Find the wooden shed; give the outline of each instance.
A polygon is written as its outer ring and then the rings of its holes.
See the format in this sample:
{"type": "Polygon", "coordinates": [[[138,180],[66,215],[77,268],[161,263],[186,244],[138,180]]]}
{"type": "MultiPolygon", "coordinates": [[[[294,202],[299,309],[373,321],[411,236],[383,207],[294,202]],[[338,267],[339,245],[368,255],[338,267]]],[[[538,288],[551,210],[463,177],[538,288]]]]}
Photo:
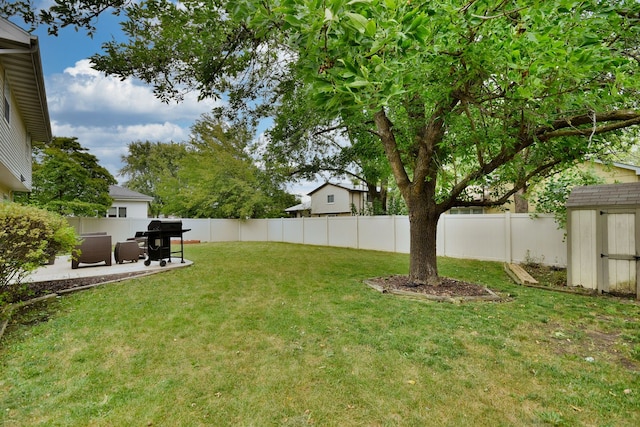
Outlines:
{"type": "Polygon", "coordinates": [[[640,274],[640,182],[576,187],[572,191],[566,203],[567,211],[568,274],[567,280],[569,286],[580,286],[606,293],[639,295],[638,279],[640,274]]]}

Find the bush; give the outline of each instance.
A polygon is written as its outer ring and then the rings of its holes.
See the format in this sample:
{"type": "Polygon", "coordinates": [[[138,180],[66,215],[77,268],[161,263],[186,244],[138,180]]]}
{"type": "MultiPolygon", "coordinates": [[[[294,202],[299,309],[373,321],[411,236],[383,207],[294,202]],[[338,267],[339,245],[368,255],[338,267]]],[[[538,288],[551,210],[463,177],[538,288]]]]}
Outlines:
{"type": "Polygon", "coordinates": [[[579,186],[603,184],[604,180],[597,175],[594,170],[581,170],[577,168],[572,168],[566,170],[555,176],[547,180],[542,188],[535,192],[534,197],[537,213],[552,213],[559,229],[566,229],[567,215],[565,204],[572,190],[575,186],[579,186]]]}
{"type": "Polygon", "coordinates": [[[27,275],[38,267],[47,262],[50,257],[58,253],[71,251],[76,242],[75,230],[69,226],[64,218],[54,213],[30,206],[25,206],[14,203],[0,203],[0,303],[19,288],[27,275]]]}

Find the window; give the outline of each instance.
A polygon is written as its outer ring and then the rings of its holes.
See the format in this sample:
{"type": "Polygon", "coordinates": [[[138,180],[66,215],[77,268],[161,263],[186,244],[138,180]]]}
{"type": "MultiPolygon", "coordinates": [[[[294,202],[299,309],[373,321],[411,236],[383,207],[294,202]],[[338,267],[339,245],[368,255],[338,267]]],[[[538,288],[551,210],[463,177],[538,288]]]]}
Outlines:
{"type": "Polygon", "coordinates": [[[127,216],[127,208],[125,207],[117,207],[111,206],[113,207],[110,207],[107,213],[107,217],[112,218],[126,218],[127,216]]]}
{"type": "Polygon", "coordinates": [[[328,195],[327,196],[327,203],[334,203],[334,195],[332,194],[328,195]]]}

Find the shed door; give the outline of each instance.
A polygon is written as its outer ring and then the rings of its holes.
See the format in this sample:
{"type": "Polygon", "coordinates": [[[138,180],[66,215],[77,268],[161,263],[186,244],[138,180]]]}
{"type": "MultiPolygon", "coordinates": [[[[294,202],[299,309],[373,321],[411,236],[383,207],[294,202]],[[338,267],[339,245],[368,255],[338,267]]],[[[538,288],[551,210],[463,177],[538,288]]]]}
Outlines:
{"type": "Polygon", "coordinates": [[[604,280],[602,291],[637,295],[638,267],[637,229],[635,209],[603,212],[606,219],[605,223],[603,241],[604,251],[602,255],[604,280]]]}

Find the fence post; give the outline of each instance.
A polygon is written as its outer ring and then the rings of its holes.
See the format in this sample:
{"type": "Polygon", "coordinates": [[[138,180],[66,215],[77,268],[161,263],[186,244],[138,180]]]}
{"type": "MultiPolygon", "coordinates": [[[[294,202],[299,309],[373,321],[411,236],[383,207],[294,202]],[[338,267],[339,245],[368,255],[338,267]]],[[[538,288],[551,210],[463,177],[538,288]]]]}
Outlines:
{"type": "Polygon", "coordinates": [[[302,244],[306,244],[306,234],[305,225],[306,217],[303,216],[302,219],[302,244]]]}
{"type": "Polygon", "coordinates": [[[506,210],[504,214],[505,226],[505,263],[512,263],[512,235],[511,231],[512,231],[511,221],[512,219],[510,210],[506,210]]]}
{"type": "Polygon", "coordinates": [[[397,250],[397,238],[398,240],[397,233],[397,229],[396,218],[395,214],[391,216],[393,227],[393,252],[395,253],[399,252],[397,250]]]}
{"type": "Polygon", "coordinates": [[[330,229],[329,216],[327,216],[326,219],[325,228],[325,241],[327,246],[329,245],[330,239],[330,229]]]}
{"type": "MultiPolygon", "coordinates": [[[[447,226],[447,219],[448,215],[447,213],[443,213],[440,217],[440,219],[438,223],[438,227],[441,231],[442,235],[442,249],[441,256],[447,256],[447,246],[446,242],[447,238],[446,230],[447,226]]],[[[436,230],[436,250],[437,248],[437,232],[436,230]]]]}

